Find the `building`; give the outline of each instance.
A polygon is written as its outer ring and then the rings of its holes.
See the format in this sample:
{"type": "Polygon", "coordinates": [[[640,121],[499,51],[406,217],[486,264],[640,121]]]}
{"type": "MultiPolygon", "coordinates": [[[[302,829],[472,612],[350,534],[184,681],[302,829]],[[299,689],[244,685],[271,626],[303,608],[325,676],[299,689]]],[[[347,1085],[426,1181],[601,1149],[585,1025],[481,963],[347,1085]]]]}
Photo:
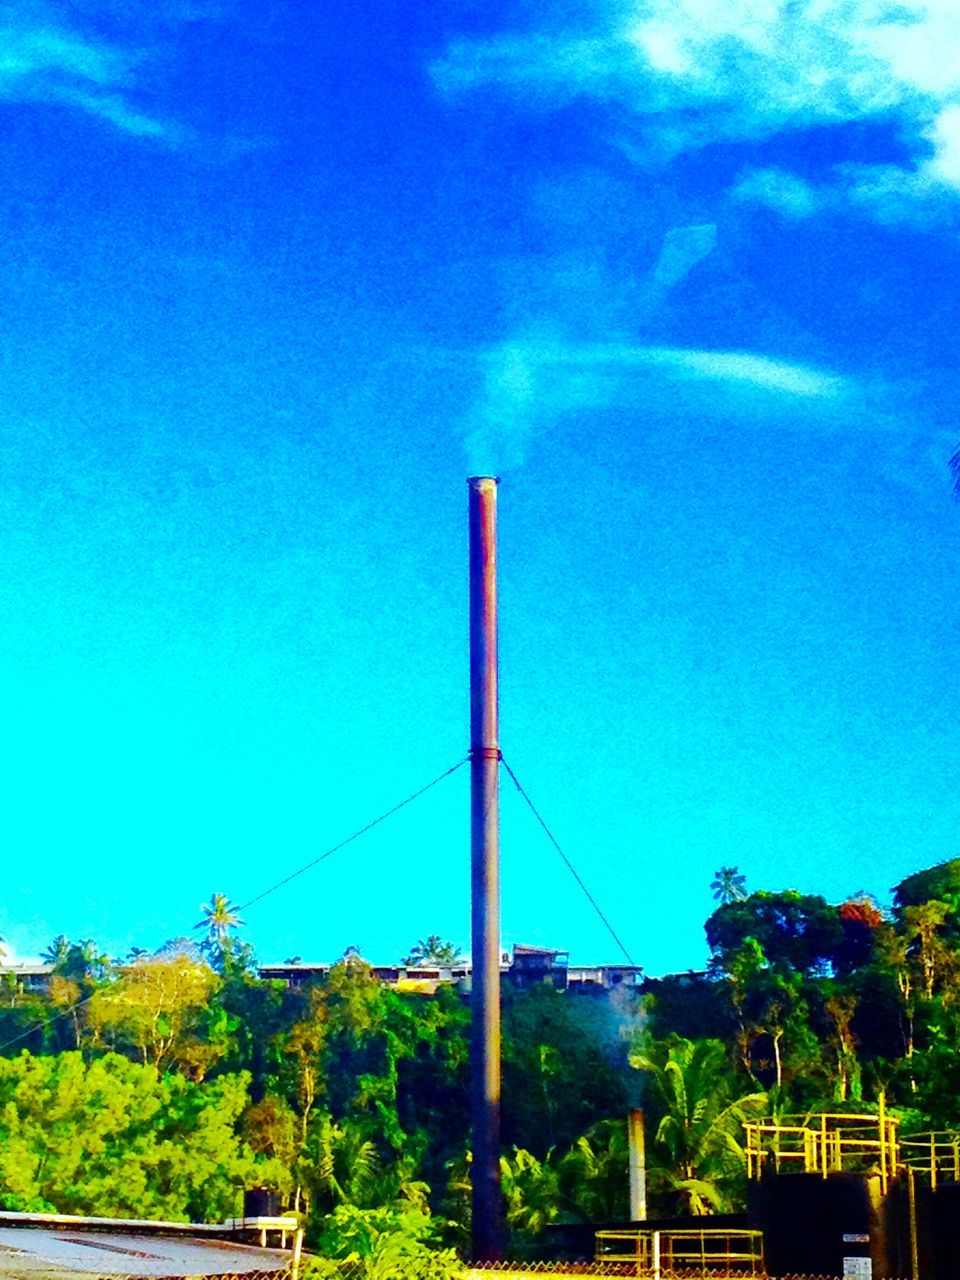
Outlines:
{"type": "Polygon", "coordinates": [[[49,990],[50,980],[53,973],[53,965],[40,962],[0,964],[0,979],[9,982],[15,982],[19,989],[29,993],[44,994],[49,990]]]}
{"type": "MultiPolygon", "coordinates": [[[[568,951],[515,944],[511,953],[502,953],[501,978],[522,990],[548,984],[559,990],[588,991],[608,991],[618,987],[638,987],[644,978],[642,966],[621,965],[571,966],[568,951]]],[[[440,985],[452,985],[465,994],[470,990],[472,969],[469,959],[458,964],[447,966],[371,966],[373,975],[380,981],[397,989],[432,994],[440,985]]],[[[329,964],[310,964],[299,961],[289,963],[261,966],[258,972],[261,979],[282,981],[291,989],[326,977],[333,966],[329,964]]]]}

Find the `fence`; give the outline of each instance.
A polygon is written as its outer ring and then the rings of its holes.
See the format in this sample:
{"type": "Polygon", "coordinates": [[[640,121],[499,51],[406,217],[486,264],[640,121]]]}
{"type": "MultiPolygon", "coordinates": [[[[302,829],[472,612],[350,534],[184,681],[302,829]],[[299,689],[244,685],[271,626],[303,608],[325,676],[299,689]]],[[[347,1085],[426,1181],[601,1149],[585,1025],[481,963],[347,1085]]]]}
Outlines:
{"type": "Polygon", "coordinates": [[[127,1271],[119,1273],[105,1273],[53,1267],[41,1259],[18,1257],[13,1258],[0,1255],[0,1280],[147,1280],[205,1280],[299,1280],[290,1270],[250,1272],[245,1270],[205,1275],[193,1275],[188,1278],[181,1276],[160,1276],[155,1273],[142,1271],[127,1271]]]}
{"type": "MultiPolygon", "coordinates": [[[[465,1266],[455,1280],[531,1280],[539,1276],[578,1276],[588,1280],[614,1280],[618,1277],[641,1277],[652,1280],[653,1272],[639,1268],[635,1260],[630,1263],[608,1261],[584,1263],[557,1262],[509,1263],[481,1266],[465,1266]]],[[[130,1272],[110,1273],[55,1270],[20,1265],[20,1261],[11,1269],[8,1259],[0,1259],[0,1279],[5,1280],[140,1280],[140,1276],[130,1272]]],[[[698,1267],[660,1272],[663,1278],[671,1280],[742,1280],[743,1271],[698,1267]]],[[[298,1280],[289,1270],[264,1272],[241,1271],[189,1277],[189,1280],[298,1280]]],[[[363,1263],[327,1262],[319,1274],[334,1280],[372,1280],[367,1267],[363,1263]]],[[[774,1278],[760,1273],[755,1280],[843,1280],[839,1277],[789,1274],[774,1278]]],[[[376,1280],[411,1280],[410,1274],[399,1271],[391,1275],[378,1270],[376,1280]]],[[[182,1277],[152,1277],[152,1280],[182,1280],[182,1277]]],[[[302,1275],[305,1279],[311,1277],[309,1262],[302,1275]]],[[[891,1276],[885,1280],[898,1280],[891,1276]]]]}

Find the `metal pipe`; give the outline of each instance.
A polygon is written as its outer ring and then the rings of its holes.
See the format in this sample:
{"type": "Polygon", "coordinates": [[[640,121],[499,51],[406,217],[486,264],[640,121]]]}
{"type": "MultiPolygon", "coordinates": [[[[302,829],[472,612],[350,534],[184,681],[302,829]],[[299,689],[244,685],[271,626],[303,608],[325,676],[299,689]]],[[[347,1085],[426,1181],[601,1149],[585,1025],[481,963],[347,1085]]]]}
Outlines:
{"type": "Polygon", "coordinates": [[[499,810],[499,782],[496,521],[497,478],[470,477],[469,486],[470,597],[471,775],[471,937],[472,961],[471,1022],[472,1197],[472,1257],[477,1262],[498,1261],[502,1255],[503,1209],[499,1169],[501,1073],[500,1032],[499,810]]]}
{"type": "Polygon", "coordinates": [[[630,1221],[642,1221],[646,1219],[646,1179],[644,1117],[643,1109],[631,1108],[628,1114],[629,1180],[630,1221]]]}
{"type": "Polygon", "coordinates": [[[908,1166],[907,1174],[909,1227],[911,1258],[911,1280],[919,1280],[919,1263],[915,1179],[914,1169],[908,1166]]]}

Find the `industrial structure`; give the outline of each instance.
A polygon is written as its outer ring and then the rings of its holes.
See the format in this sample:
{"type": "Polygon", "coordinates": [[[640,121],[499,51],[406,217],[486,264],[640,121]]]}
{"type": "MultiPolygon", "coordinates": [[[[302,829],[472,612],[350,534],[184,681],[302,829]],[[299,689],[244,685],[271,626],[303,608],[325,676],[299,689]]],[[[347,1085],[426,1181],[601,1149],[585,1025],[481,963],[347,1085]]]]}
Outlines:
{"type": "Polygon", "coordinates": [[[503,1239],[503,1208],[500,1181],[500,1116],[501,1092],[499,819],[499,724],[497,574],[497,478],[480,476],[469,478],[469,615],[471,818],[471,940],[472,974],[471,1005],[472,1256],[475,1261],[495,1261],[501,1256],[503,1239]]]}

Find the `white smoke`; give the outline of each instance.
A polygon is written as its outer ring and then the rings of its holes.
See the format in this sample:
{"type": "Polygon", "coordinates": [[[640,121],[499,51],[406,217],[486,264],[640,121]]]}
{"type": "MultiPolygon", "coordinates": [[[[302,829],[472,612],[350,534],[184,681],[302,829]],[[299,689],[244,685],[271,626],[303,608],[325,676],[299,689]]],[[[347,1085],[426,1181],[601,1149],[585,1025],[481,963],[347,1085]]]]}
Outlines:
{"type": "Polygon", "coordinates": [[[465,442],[471,474],[494,474],[521,464],[532,441],[571,413],[600,409],[644,383],[643,392],[654,401],[662,398],[665,382],[698,382],[802,401],[832,400],[843,396],[850,389],[847,380],[832,372],[755,353],[616,343],[596,344],[512,340],[484,353],[484,391],[473,413],[465,442]]]}
{"type": "MultiPolygon", "coordinates": [[[[672,363],[666,349],[618,344],[589,343],[559,334],[570,327],[557,320],[552,330],[540,320],[527,326],[511,338],[481,353],[483,388],[467,420],[464,439],[470,474],[498,473],[521,464],[533,439],[570,412],[599,408],[611,402],[623,373],[659,363],[663,368],[672,363]]],[[[644,323],[662,307],[670,294],[717,245],[717,229],[713,223],[673,227],[665,233],[659,253],[643,284],[631,318],[635,326],[644,323]]],[[[690,373],[698,372],[692,363],[690,373]]]]}

